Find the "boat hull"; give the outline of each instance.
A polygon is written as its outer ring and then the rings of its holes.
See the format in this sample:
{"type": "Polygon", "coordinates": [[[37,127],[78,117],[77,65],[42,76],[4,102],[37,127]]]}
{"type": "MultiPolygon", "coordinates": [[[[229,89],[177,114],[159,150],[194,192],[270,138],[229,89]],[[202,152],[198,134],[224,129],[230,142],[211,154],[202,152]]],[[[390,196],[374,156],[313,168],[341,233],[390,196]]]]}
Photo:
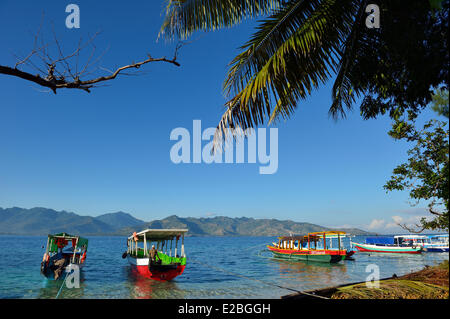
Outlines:
{"type": "Polygon", "coordinates": [[[77,266],[81,271],[84,265],[84,262],[80,264],[72,264],[72,263],[64,267],[62,272],[60,276],[56,279],[55,278],[55,276],[54,271],[47,267],[45,267],[42,269],[41,270],[41,274],[49,280],[59,280],[65,278],[66,270],[69,266],[70,269],[72,266],[72,265],[77,266]]]}
{"type": "Polygon", "coordinates": [[[149,258],[136,258],[129,255],[128,254],[127,259],[131,267],[131,269],[134,274],[142,276],[151,279],[159,281],[169,281],[180,275],[184,272],[185,265],[177,265],[168,269],[163,269],[163,267],[155,267],[151,270],[149,266],[149,258]]]}
{"type": "Polygon", "coordinates": [[[425,246],[424,249],[427,252],[449,252],[449,247],[429,247],[425,246]]]}
{"type": "Polygon", "coordinates": [[[268,246],[268,248],[273,254],[275,258],[279,258],[294,261],[306,261],[317,262],[336,263],[340,261],[345,259],[347,254],[346,250],[303,250],[281,249],[272,246],[268,246]]]}
{"type": "Polygon", "coordinates": [[[360,251],[363,252],[368,252],[387,253],[391,253],[412,254],[419,254],[423,251],[421,246],[413,247],[408,247],[388,246],[384,246],[367,244],[363,244],[353,243],[354,247],[360,251]]]}

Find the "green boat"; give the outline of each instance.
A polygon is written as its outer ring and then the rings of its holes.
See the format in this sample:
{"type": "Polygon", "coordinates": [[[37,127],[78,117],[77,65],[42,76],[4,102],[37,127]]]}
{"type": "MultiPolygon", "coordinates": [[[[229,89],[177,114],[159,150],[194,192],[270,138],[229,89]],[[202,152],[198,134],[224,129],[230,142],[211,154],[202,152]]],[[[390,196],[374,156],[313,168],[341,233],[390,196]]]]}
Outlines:
{"type": "Polygon", "coordinates": [[[41,264],[41,273],[48,279],[57,279],[61,278],[67,267],[71,267],[74,265],[81,269],[85,264],[88,245],[88,239],[78,236],[72,235],[65,233],[60,233],[56,234],[49,234],[47,240],[46,251],[43,256],[41,264]]]}
{"type": "Polygon", "coordinates": [[[310,261],[317,262],[336,263],[349,257],[354,252],[347,252],[347,250],[342,247],[341,240],[346,234],[345,232],[337,231],[328,231],[326,232],[318,232],[310,233],[305,236],[291,236],[279,237],[279,242],[267,246],[269,250],[273,253],[274,257],[284,259],[295,261],[310,261]],[[332,247],[332,238],[337,238],[338,247],[332,247]]]}

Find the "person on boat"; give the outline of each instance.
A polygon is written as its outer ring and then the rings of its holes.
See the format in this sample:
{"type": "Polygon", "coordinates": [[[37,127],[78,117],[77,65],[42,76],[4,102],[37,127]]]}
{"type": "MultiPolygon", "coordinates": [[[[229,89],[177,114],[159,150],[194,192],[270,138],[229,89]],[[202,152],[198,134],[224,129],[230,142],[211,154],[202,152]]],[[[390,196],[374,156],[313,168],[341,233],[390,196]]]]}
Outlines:
{"type": "Polygon", "coordinates": [[[59,259],[54,262],[54,279],[56,280],[60,277],[64,270],[67,263],[67,260],[64,258],[60,259],[59,259]]]}
{"type": "Polygon", "coordinates": [[[155,262],[156,264],[156,258],[160,259],[158,255],[158,253],[154,245],[152,245],[152,247],[150,251],[149,250],[150,261],[151,263],[155,262]]]}
{"type": "Polygon", "coordinates": [[[60,277],[68,263],[69,263],[69,261],[64,255],[61,248],[58,253],[54,256],[52,265],[51,269],[54,273],[54,279],[56,280],[60,277]]]}

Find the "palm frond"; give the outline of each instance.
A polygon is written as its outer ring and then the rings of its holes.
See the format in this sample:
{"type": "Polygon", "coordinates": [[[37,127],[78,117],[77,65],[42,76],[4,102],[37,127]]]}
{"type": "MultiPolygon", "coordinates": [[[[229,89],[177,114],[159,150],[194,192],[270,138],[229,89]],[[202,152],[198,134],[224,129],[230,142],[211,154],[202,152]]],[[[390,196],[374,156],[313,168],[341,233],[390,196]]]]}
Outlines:
{"type": "Polygon", "coordinates": [[[175,38],[185,39],[195,31],[209,31],[232,26],[241,22],[246,18],[255,17],[269,14],[273,10],[279,8],[284,1],[282,0],[168,0],[166,8],[166,16],[160,31],[160,36],[164,36],[170,39],[175,38]]]}
{"type": "Polygon", "coordinates": [[[298,0],[289,2],[267,19],[262,22],[259,29],[248,43],[243,47],[244,51],[233,60],[224,87],[227,96],[233,96],[227,104],[228,108],[222,118],[217,128],[215,139],[216,146],[220,145],[228,127],[240,127],[244,130],[264,123],[265,118],[270,116],[272,122],[278,115],[289,116],[296,107],[299,100],[305,98],[322,83],[326,82],[337,68],[341,53],[340,47],[351,32],[359,1],[319,0],[298,0]],[[274,114],[271,105],[276,104],[274,114]]]}
{"type": "Polygon", "coordinates": [[[339,69],[332,90],[332,104],[329,110],[329,113],[332,118],[336,119],[340,116],[345,118],[345,109],[343,108],[351,109],[354,102],[363,90],[362,88],[358,87],[353,78],[354,74],[351,70],[353,65],[357,64],[358,56],[358,52],[357,48],[364,46],[365,38],[362,34],[361,29],[362,31],[364,21],[363,17],[366,5],[363,3],[360,7],[357,16],[350,35],[347,40],[348,41],[343,42],[341,59],[339,69]]]}

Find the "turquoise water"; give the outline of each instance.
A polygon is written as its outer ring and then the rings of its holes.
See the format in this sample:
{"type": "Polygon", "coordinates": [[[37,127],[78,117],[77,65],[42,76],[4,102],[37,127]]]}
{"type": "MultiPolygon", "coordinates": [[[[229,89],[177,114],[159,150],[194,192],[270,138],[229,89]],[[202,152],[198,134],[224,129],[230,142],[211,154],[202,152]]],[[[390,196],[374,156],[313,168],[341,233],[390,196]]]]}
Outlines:
{"type": "MultiPolygon", "coordinates": [[[[187,259],[187,266],[184,273],[171,282],[158,282],[131,275],[129,264],[121,256],[126,249],[126,237],[90,237],[86,264],[82,272],[80,289],[63,288],[58,298],[278,298],[293,291],[273,286],[275,283],[283,287],[302,291],[365,280],[368,275],[365,268],[370,264],[378,265],[381,278],[392,276],[393,273],[400,275],[449,259],[449,253],[425,253],[418,255],[393,255],[358,253],[354,255],[356,261],[347,261],[332,265],[319,263],[291,262],[273,259],[270,253],[265,249],[265,245],[275,241],[275,237],[210,237],[204,238],[194,237],[185,239],[187,259]]],[[[40,275],[40,265],[47,237],[0,236],[0,250],[2,254],[0,261],[0,298],[55,298],[61,286],[62,281],[49,281],[40,275]]],[[[363,236],[352,241],[364,242],[363,236]]]]}

